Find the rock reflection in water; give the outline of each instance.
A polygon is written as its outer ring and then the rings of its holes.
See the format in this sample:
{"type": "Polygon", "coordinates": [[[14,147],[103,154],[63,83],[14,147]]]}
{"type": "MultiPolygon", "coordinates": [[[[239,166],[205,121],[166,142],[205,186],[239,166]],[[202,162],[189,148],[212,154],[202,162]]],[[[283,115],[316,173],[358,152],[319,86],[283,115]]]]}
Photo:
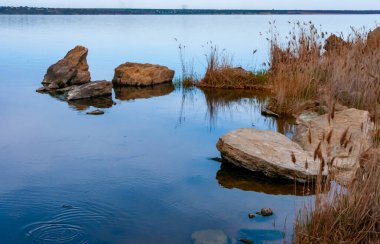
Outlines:
{"type": "Polygon", "coordinates": [[[98,97],[100,98],[85,99],[70,101],[68,101],[69,106],[76,109],[76,110],[80,110],[80,111],[88,109],[89,107],[102,108],[109,108],[113,106],[113,101],[111,97],[98,97]]]}
{"type": "Polygon", "coordinates": [[[252,172],[243,168],[238,167],[227,163],[222,163],[220,170],[216,173],[216,178],[219,184],[224,187],[230,189],[237,188],[246,191],[252,191],[275,195],[298,195],[300,196],[313,194],[311,188],[306,185],[297,185],[293,183],[284,181],[273,181],[273,179],[269,179],[257,173],[252,172]]]}
{"type": "Polygon", "coordinates": [[[134,87],[124,86],[114,87],[115,95],[117,99],[124,101],[132,100],[137,99],[145,99],[159,96],[163,96],[169,94],[173,91],[174,91],[174,85],[171,83],[163,83],[165,84],[153,85],[155,86],[141,87],[134,87]]]}
{"type": "Polygon", "coordinates": [[[68,103],[69,107],[73,108],[76,110],[81,111],[86,110],[91,107],[103,109],[113,107],[114,103],[111,96],[102,97],[98,97],[89,99],[84,99],[69,101],[66,100],[66,97],[64,93],[48,93],[50,96],[61,101],[66,102],[68,103]]]}

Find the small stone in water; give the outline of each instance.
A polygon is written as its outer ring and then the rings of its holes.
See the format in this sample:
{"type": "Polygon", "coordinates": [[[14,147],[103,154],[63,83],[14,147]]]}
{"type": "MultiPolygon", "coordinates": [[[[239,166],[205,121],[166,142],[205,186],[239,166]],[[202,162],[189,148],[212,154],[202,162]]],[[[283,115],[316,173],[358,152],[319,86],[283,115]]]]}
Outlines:
{"type": "Polygon", "coordinates": [[[248,216],[250,219],[255,218],[255,215],[253,213],[249,213],[248,216]]]}
{"type": "Polygon", "coordinates": [[[92,111],[86,113],[86,114],[93,115],[100,115],[104,114],[104,111],[97,109],[92,111]]]}
{"type": "Polygon", "coordinates": [[[273,215],[273,211],[269,208],[262,208],[260,212],[256,214],[259,214],[263,216],[269,216],[273,215]]]}

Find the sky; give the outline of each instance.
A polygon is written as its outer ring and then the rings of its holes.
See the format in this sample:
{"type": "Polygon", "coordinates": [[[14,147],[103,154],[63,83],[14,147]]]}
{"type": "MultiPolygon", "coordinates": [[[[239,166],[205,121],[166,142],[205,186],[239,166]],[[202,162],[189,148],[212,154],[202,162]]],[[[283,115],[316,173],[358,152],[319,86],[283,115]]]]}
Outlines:
{"type": "Polygon", "coordinates": [[[99,8],[184,8],[229,9],[314,9],[337,9],[342,10],[346,9],[355,10],[380,10],[380,0],[286,0],[204,0],[105,0],[101,1],[95,0],[0,0],[0,6],[19,6],[42,7],[46,7],[99,8]]]}

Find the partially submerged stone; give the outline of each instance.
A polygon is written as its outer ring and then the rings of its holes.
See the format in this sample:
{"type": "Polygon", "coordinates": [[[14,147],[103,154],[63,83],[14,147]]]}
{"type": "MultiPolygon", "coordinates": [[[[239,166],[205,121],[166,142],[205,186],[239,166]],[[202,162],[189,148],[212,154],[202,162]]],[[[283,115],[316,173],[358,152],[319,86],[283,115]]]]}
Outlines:
{"type": "MultiPolygon", "coordinates": [[[[320,171],[320,163],[314,161],[311,155],[305,151],[296,143],[292,141],[282,134],[272,131],[267,131],[257,130],[253,128],[246,128],[244,129],[238,129],[222,136],[217,143],[217,149],[221,152],[222,158],[226,161],[253,171],[262,173],[269,177],[276,178],[283,178],[300,182],[315,180],[320,171]]],[[[321,173],[326,175],[326,169],[321,173]]]]}
{"type": "Polygon", "coordinates": [[[74,87],[69,92],[68,90],[67,99],[68,101],[84,99],[97,98],[95,97],[111,96],[112,94],[112,83],[105,81],[94,81],[96,82],[91,82],[83,85],[74,87]]]}
{"type": "Polygon", "coordinates": [[[272,216],[273,214],[273,212],[271,208],[263,208],[259,211],[261,212],[256,213],[258,214],[265,217],[272,216]]]}
{"type": "Polygon", "coordinates": [[[95,109],[97,110],[90,111],[85,114],[92,115],[100,115],[104,114],[104,111],[103,111],[99,109],[95,109]]]}
{"type": "Polygon", "coordinates": [[[148,86],[167,82],[171,82],[174,76],[174,71],[165,66],[150,64],[135,63],[127,62],[128,63],[122,64],[115,69],[115,74],[112,82],[116,85],[137,86],[148,86]]]}
{"type": "Polygon", "coordinates": [[[87,63],[87,59],[88,49],[82,46],[77,46],[69,51],[64,58],[60,60],[56,63],[50,66],[47,71],[42,82],[45,88],[42,88],[36,91],[45,92],[48,90],[53,90],[70,86],[75,85],[81,85],[90,82],[91,78],[90,76],[89,67],[87,63]]]}

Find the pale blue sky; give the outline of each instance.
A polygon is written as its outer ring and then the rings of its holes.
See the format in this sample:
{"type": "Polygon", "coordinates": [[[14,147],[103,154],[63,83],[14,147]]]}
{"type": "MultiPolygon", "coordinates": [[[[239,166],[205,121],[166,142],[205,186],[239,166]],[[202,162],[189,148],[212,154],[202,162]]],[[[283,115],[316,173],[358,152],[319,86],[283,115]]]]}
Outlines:
{"type": "Polygon", "coordinates": [[[184,7],[191,8],[233,9],[347,9],[356,10],[365,9],[376,10],[380,9],[380,0],[287,0],[289,1],[283,0],[105,0],[101,1],[93,0],[0,0],[0,6],[26,6],[49,7],[87,7],[94,8],[98,7],[115,8],[180,8],[184,7]]]}

